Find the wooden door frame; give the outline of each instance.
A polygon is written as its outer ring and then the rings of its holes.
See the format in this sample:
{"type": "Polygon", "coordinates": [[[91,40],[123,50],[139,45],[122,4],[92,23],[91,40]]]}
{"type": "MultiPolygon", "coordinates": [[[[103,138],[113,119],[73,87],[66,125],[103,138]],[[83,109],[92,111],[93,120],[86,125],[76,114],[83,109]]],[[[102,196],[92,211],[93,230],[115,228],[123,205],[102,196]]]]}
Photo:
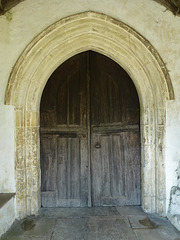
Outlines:
{"type": "Polygon", "coordinates": [[[85,12],[68,17],[53,24],[37,36],[24,50],[17,61],[11,73],[8,83],[5,96],[5,104],[14,106],[15,120],[16,124],[15,131],[15,144],[16,148],[15,152],[16,192],[16,206],[18,218],[22,218],[28,215],[37,214],[40,208],[40,156],[39,133],[39,109],[41,96],[45,85],[53,71],[62,63],[72,56],[78,53],[89,50],[96,51],[107,56],[122,66],[132,79],[139,95],[140,105],[141,146],[142,192],[141,196],[143,209],[152,213],[155,212],[161,215],[166,215],[166,189],[165,166],[165,133],[166,111],[166,101],[174,99],[174,94],[172,84],[166,66],[153,46],[143,37],[131,28],[125,24],[108,16],[94,12],[85,12]]]}

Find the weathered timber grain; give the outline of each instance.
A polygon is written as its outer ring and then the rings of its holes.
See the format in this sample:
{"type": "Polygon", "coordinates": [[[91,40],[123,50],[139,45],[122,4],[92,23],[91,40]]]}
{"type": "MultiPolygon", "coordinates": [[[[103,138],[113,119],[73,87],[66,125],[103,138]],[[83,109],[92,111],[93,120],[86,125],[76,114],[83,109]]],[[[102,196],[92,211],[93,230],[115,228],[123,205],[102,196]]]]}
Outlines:
{"type": "Polygon", "coordinates": [[[77,55],[71,58],[61,65],[51,76],[44,90],[41,103],[41,158],[42,180],[42,205],[46,206],[79,207],[87,206],[140,205],[140,150],[139,127],[139,102],[136,90],[132,81],[125,71],[116,63],[110,59],[95,52],[89,51],[77,55]]]}

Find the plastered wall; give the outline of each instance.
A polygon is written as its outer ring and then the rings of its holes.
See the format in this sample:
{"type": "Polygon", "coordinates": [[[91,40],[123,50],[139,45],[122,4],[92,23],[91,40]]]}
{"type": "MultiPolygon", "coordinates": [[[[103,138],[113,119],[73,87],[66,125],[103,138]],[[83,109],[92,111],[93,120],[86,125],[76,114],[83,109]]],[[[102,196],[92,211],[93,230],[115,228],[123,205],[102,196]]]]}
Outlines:
{"type": "Polygon", "coordinates": [[[14,108],[11,106],[0,106],[0,157],[0,165],[1,163],[0,172],[0,193],[16,192],[15,191],[14,170],[14,119],[14,111],[13,113],[14,108]]]}
{"type": "Polygon", "coordinates": [[[12,69],[20,54],[32,39],[50,25],[64,17],[89,10],[105,14],[115,18],[125,23],[134,29],[144,37],[156,48],[166,65],[170,75],[174,89],[175,99],[167,102],[166,131],[165,161],[166,167],[166,185],[167,207],[168,208],[171,187],[177,185],[177,167],[180,160],[180,85],[180,18],[176,17],[162,6],[151,0],[110,0],[112,1],[104,0],[101,1],[97,0],[50,0],[27,0],[22,2],[12,9],[6,15],[0,16],[0,94],[0,130],[1,136],[0,145],[0,162],[1,166],[0,171],[0,192],[15,192],[14,169],[14,156],[15,152],[14,145],[14,112],[13,107],[4,105],[4,96],[9,76],[12,69]]]}
{"type": "Polygon", "coordinates": [[[10,226],[11,228],[11,226],[15,220],[15,211],[14,204],[15,206],[15,201],[14,197],[12,198],[3,206],[4,207],[0,209],[0,227],[1,225],[0,232],[0,237],[7,231],[10,226]]]}

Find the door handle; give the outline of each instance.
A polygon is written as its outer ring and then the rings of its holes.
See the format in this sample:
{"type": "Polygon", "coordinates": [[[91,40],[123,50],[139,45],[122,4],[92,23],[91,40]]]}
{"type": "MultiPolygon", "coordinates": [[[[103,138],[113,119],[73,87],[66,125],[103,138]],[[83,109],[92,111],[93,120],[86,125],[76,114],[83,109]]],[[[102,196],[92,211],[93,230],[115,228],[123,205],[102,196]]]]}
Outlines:
{"type": "Polygon", "coordinates": [[[82,138],[86,138],[86,134],[82,134],[82,138]]]}
{"type": "Polygon", "coordinates": [[[97,149],[100,149],[101,147],[100,143],[97,142],[95,145],[96,150],[97,149]]]}

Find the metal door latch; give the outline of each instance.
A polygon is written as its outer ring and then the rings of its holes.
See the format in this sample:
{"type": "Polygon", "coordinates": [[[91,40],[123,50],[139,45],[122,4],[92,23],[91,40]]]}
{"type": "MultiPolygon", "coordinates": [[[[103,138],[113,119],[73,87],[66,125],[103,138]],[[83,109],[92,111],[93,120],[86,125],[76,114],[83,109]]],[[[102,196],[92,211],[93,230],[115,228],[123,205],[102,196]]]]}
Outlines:
{"type": "Polygon", "coordinates": [[[98,141],[95,145],[96,150],[97,149],[101,148],[100,142],[99,144],[98,141]]]}

